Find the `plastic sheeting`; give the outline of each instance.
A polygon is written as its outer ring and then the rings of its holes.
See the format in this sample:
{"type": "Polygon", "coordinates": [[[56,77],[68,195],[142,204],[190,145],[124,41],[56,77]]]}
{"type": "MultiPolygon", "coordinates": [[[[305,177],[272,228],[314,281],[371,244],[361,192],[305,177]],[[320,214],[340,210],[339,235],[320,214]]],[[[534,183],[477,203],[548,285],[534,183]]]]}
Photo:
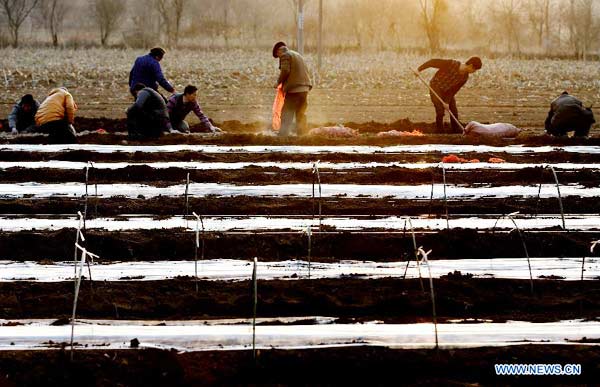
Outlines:
{"type": "MultiPolygon", "coordinates": [[[[91,267],[93,281],[150,281],[171,279],[180,276],[194,276],[194,261],[139,261],[96,264],[91,267]]],[[[526,258],[498,258],[490,259],[432,260],[430,266],[433,277],[438,278],[455,271],[483,278],[529,279],[528,264],[526,258]]],[[[387,277],[402,278],[406,270],[406,278],[418,278],[418,270],[414,261],[410,262],[407,271],[407,262],[341,261],[337,263],[311,262],[311,279],[336,278],[348,276],[365,279],[383,278],[387,277]]],[[[41,264],[34,262],[22,262],[0,261],[0,282],[26,281],[45,282],[58,282],[72,280],[73,274],[73,262],[59,262],[55,264],[41,264]]],[[[201,280],[228,281],[250,280],[252,272],[252,262],[243,260],[207,260],[198,262],[198,275],[201,280]]],[[[582,258],[531,258],[532,274],[534,278],[552,277],[568,280],[579,280],[581,276],[582,258]]],[[[292,279],[303,279],[308,277],[308,262],[292,260],[279,262],[259,262],[257,272],[258,280],[292,279]]],[[[600,258],[586,258],[584,276],[584,280],[597,280],[600,276],[600,258]]],[[[428,272],[426,268],[420,267],[423,273],[428,272]]]]}
{"type": "MultiPolygon", "coordinates": [[[[248,325],[223,325],[185,324],[150,326],[142,322],[133,322],[129,325],[111,325],[109,321],[104,324],[94,324],[78,323],[75,328],[75,340],[79,347],[90,349],[128,348],[132,339],[137,338],[141,347],[174,348],[185,351],[250,349],[252,341],[252,327],[248,325]]],[[[256,326],[256,346],[260,349],[288,349],[317,348],[356,345],[387,346],[397,348],[426,348],[434,346],[434,324],[391,324],[366,323],[362,324],[288,325],[256,326]]],[[[575,340],[600,338],[600,323],[574,320],[549,323],[512,322],[502,323],[456,324],[438,324],[439,344],[445,348],[456,348],[526,344],[574,344],[575,340]]],[[[48,326],[49,322],[26,325],[0,326],[0,350],[36,349],[52,347],[48,343],[70,342],[70,326],[48,326]]]]}

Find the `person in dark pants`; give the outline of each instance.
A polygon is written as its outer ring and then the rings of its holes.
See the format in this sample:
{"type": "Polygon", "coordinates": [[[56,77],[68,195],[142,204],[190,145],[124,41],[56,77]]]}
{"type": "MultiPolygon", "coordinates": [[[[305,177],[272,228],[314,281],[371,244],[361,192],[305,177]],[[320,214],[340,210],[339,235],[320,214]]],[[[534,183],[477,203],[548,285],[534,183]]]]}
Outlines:
{"type": "Polygon", "coordinates": [[[39,103],[34,98],[31,94],[25,94],[18,103],[16,103],[8,117],[9,128],[10,128],[12,134],[27,133],[36,131],[35,116],[39,107],[39,103]]]}
{"type": "MultiPolygon", "coordinates": [[[[455,96],[468,80],[470,74],[474,73],[482,68],[482,60],[478,57],[472,57],[464,64],[454,60],[436,59],[432,59],[421,65],[418,69],[419,73],[429,68],[437,68],[438,70],[430,82],[431,87],[443,101],[441,101],[432,93],[430,93],[431,97],[436,113],[436,127],[438,133],[444,133],[444,120],[445,110],[448,109],[453,113],[457,120],[459,119],[455,96]]],[[[455,120],[451,119],[451,131],[454,133],[462,133],[460,126],[455,120]]]]}
{"type": "Polygon", "coordinates": [[[135,102],[127,111],[127,125],[129,138],[134,140],[141,139],[156,139],[164,132],[171,131],[171,126],[165,101],[159,93],[153,89],[145,86],[144,84],[139,83],[133,86],[132,92],[136,98],[135,102]]]}
{"type": "Polygon", "coordinates": [[[158,47],[152,49],[149,54],[137,58],[130,72],[129,79],[129,85],[131,94],[135,97],[133,89],[136,84],[143,84],[152,89],[158,92],[158,86],[161,86],[170,93],[176,93],[174,88],[164,77],[160,63],[165,54],[165,50],[158,47]]]}
{"type": "Polygon", "coordinates": [[[62,87],[51,90],[48,96],[41,104],[35,116],[35,120],[40,132],[49,134],[49,143],[77,143],[76,131],[73,126],[77,107],[73,97],[66,88],[62,87]]]}
{"type": "Polygon", "coordinates": [[[566,136],[568,132],[573,131],[576,137],[588,137],[592,124],[596,122],[591,108],[585,108],[580,100],[565,91],[561,95],[551,102],[551,107],[545,122],[545,129],[546,133],[555,136],[566,136]]]}
{"type": "Polygon", "coordinates": [[[295,134],[304,135],[308,132],[306,117],[306,112],[308,105],[308,92],[312,89],[312,85],[308,69],[302,56],[298,53],[289,49],[284,42],[279,42],[274,45],[272,54],[274,58],[279,58],[279,64],[280,74],[275,87],[276,88],[282,85],[285,98],[281,118],[281,127],[279,135],[285,137],[293,134],[292,128],[294,117],[296,121],[295,134]]]}

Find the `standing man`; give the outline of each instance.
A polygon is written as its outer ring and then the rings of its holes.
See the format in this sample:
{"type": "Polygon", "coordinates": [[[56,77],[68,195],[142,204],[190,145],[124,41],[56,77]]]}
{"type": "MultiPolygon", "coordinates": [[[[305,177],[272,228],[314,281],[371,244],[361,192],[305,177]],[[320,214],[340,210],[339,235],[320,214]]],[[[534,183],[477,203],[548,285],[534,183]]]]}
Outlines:
{"type": "MultiPolygon", "coordinates": [[[[462,87],[467,81],[469,76],[482,68],[482,60],[478,57],[473,57],[463,64],[456,60],[432,59],[418,67],[419,72],[432,67],[439,69],[430,82],[431,88],[440,96],[443,101],[440,101],[432,92],[430,94],[436,113],[436,127],[438,133],[444,133],[444,117],[446,108],[450,110],[458,120],[458,112],[456,104],[455,96],[462,87]]],[[[452,133],[462,133],[460,126],[453,118],[451,122],[452,133]]]]}
{"type": "Polygon", "coordinates": [[[15,104],[8,118],[9,126],[12,134],[26,133],[35,131],[35,116],[39,107],[39,104],[30,93],[23,96],[19,102],[15,104]]]}
{"type": "Polygon", "coordinates": [[[130,91],[134,97],[133,89],[135,85],[141,83],[158,92],[158,86],[161,86],[170,93],[174,93],[175,91],[174,87],[165,79],[159,62],[163,59],[165,53],[164,49],[158,47],[152,49],[149,54],[137,58],[130,72],[129,79],[129,85],[130,91]]]}
{"type": "Polygon", "coordinates": [[[220,132],[220,128],[214,126],[202,111],[197,101],[197,87],[191,85],[185,86],[184,93],[176,93],[171,96],[168,101],[167,107],[172,128],[178,131],[187,133],[190,129],[189,125],[185,120],[185,118],[192,110],[200,121],[204,130],[209,131],[213,133],[220,132]]]}
{"type": "Polygon", "coordinates": [[[166,105],[164,98],[156,90],[139,83],[132,88],[132,93],[136,99],[135,103],[127,110],[127,125],[129,138],[134,140],[147,138],[154,139],[159,138],[162,133],[170,131],[171,127],[166,105]]]}
{"type": "Polygon", "coordinates": [[[281,127],[279,135],[284,137],[292,134],[292,124],[295,116],[296,124],[295,134],[303,135],[308,132],[306,117],[307,103],[308,92],[312,89],[312,85],[307,67],[302,56],[298,53],[289,49],[284,42],[279,42],[274,45],[272,54],[274,58],[279,58],[279,64],[280,74],[275,89],[281,84],[285,95],[285,99],[282,111],[281,120],[281,127]]]}
{"type": "Polygon", "coordinates": [[[62,87],[51,90],[48,96],[41,104],[35,116],[36,124],[41,132],[49,134],[49,143],[77,143],[76,132],[73,126],[77,107],[72,96],[65,87],[62,87]]]}

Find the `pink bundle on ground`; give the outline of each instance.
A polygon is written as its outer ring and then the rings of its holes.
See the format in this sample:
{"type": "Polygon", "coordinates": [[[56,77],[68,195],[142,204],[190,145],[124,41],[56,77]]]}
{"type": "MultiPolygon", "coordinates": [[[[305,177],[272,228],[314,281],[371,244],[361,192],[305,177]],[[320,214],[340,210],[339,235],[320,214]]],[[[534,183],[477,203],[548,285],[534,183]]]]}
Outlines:
{"type": "Polygon", "coordinates": [[[390,130],[392,131],[383,132],[379,132],[376,137],[411,137],[409,136],[417,137],[424,136],[424,134],[419,130],[414,130],[410,132],[404,131],[390,130]]]}
{"type": "Polygon", "coordinates": [[[281,127],[281,116],[283,107],[285,100],[285,95],[282,84],[280,84],[277,89],[275,98],[273,106],[272,127],[274,131],[278,132],[281,127]]]}
{"type": "Polygon", "coordinates": [[[471,121],[465,128],[465,135],[477,136],[498,137],[504,138],[509,137],[516,137],[522,130],[511,124],[504,123],[486,124],[482,124],[475,121],[471,121]]]}
{"type": "Polygon", "coordinates": [[[334,127],[323,127],[315,128],[310,130],[309,135],[316,136],[339,137],[355,137],[359,135],[358,131],[353,129],[342,126],[338,126],[334,127]]]}

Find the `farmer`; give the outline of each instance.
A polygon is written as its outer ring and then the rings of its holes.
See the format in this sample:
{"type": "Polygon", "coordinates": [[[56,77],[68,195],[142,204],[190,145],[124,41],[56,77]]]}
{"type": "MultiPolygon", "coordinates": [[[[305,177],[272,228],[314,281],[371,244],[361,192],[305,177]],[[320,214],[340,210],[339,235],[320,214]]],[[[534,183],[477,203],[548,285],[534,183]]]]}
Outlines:
{"type": "Polygon", "coordinates": [[[279,62],[280,75],[274,87],[277,88],[282,85],[285,98],[281,115],[281,128],[279,134],[281,136],[287,136],[292,135],[292,123],[295,117],[296,125],[294,133],[302,135],[307,133],[306,111],[308,106],[307,100],[308,92],[312,89],[312,85],[307,67],[302,56],[298,53],[289,49],[284,42],[279,42],[274,45],[272,54],[274,58],[279,58],[279,62]]]}
{"type": "Polygon", "coordinates": [[[132,88],[132,94],[136,97],[136,101],[127,111],[127,126],[130,139],[157,138],[164,132],[170,131],[171,127],[166,105],[162,96],[156,90],[139,83],[132,88]]]}
{"type": "Polygon", "coordinates": [[[574,131],[575,136],[580,137],[587,137],[593,123],[595,123],[595,119],[591,107],[585,108],[580,100],[575,97],[570,95],[565,90],[561,95],[551,102],[551,107],[545,122],[545,129],[546,133],[555,136],[564,136],[570,131],[574,131]]]}
{"type": "MultiPolygon", "coordinates": [[[[456,104],[455,96],[462,87],[467,81],[470,74],[474,73],[482,68],[482,60],[478,57],[473,57],[463,64],[456,60],[432,59],[421,65],[418,69],[419,72],[432,67],[439,69],[431,80],[430,85],[433,90],[443,101],[443,102],[438,99],[433,92],[430,93],[431,99],[435,108],[436,114],[436,127],[438,133],[444,133],[444,117],[446,108],[450,110],[458,121],[458,112],[456,104]]],[[[451,128],[453,133],[462,133],[459,123],[451,118],[451,128]]]]}
{"type": "Polygon", "coordinates": [[[39,107],[35,115],[35,122],[41,132],[49,134],[49,143],[77,143],[76,132],[73,126],[77,106],[72,96],[65,87],[62,87],[51,90],[48,96],[39,107]]]}
{"type": "Polygon", "coordinates": [[[185,118],[192,110],[200,120],[203,130],[212,132],[213,133],[221,131],[220,128],[214,126],[202,111],[197,101],[197,87],[191,85],[185,86],[184,93],[178,93],[174,94],[169,98],[167,106],[171,127],[175,130],[188,133],[190,129],[189,125],[185,120],[185,118]]]}
{"type": "Polygon", "coordinates": [[[12,134],[17,134],[21,133],[34,132],[36,128],[35,125],[35,114],[38,112],[39,104],[31,94],[25,94],[14,106],[8,117],[9,128],[10,128],[12,134]]]}
{"type": "Polygon", "coordinates": [[[157,91],[159,85],[161,86],[170,93],[174,93],[175,91],[174,87],[165,79],[159,62],[163,59],[165,53],[164,49],[158,47],[150,50],[149,54],[137,58],[130,72],[129,79],[129,86],[131,94],[135,96],[133,90],[134,86],[139,83],[143,84],[157,91]]]}

